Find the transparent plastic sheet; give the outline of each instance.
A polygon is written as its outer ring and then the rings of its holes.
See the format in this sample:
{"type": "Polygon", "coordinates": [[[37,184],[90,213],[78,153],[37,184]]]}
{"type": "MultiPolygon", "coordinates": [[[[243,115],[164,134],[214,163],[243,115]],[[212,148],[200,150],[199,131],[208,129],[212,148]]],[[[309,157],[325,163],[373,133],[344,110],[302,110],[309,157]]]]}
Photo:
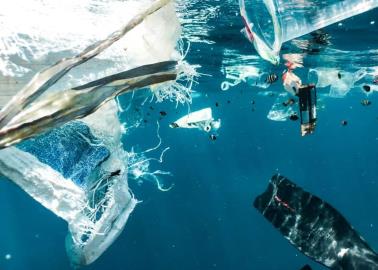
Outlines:
{"type": "Polygon", "coordinates": [[[267,117],[269,120],[281,122],[283,121],[287,121],[291,115],[292,115],[296,112],[295,111],[292,106],[283,106],[282,104],[287,101],[290,96],[288,93],[284,92],[279,94],[267,115],[267,117]]]}
{"type": "Polygon", "coordinates": [[[327,26],[378,7],[378,0],[333,0],[329,1],[313,0],[304,1],[300,0],[239,0],[241,13],[245,26],[244,33],[248,39],[252,42],[256,50],[262,58],[274,64],[279,64],[279,55],[282,43],[304,35],[327,26]]]}
{"type": "Polygon", "coordinates": [[[221,91],[227,91],[241,83],[247,83],[248,85],[264,89],[269,87],[270,85],[265,82],[266,78],[268,74],[261,71],[264,70],[265,64],[260,60],[258,56],[252,55],[240,55],[238,51],[226,49],[224,51],[224,57],[222,61],[222,66],[221,71],[225,76],[225,80],[221,84],[221,91]]]}
{"type": "MultiPolygon", "coordinates": [[[[17,1],[3,9],[2,25],[8,24],[8,30],[0,35],[0,45],[9,49],[1,51],[1,60],[0,95],[3,102],[16,94],[31,78],[34,73],[51,65],[63,57],[71,57],[81,51],[90,44],[94,44],[108,35],[130,18],[144,10],[155,2],[164,3],[165,7],[144,19],[138,26],[110,47],[102,54],[72,70],[61,80],[38,98],[43,100],[49,95],[59,94],[64,89],[94,81],[121,71],[147,64],[170,60],[182,60],[182,53],[176,49],[181,32],[174,6],[169,0],[147,1],[117,1],[105,2],[97,0],[89,0],[84,3],[73,1],[62,3],[55,1],[47,3],[35,0],[21,7],[17,6],[17,1]],[[37,23],[24,27],[13,19],[26,12],[29,17],[35,17],[37,23]],[[61,22],[53,32],[48,21],[58,19],[51,25],[61,22]],[[73,13],[68,22],[60,16],[73,13]]],[[[62,158],[62,166],[56,166],[56,157],[46,154],[33,152],[33,141],[25,151],[15,147],[9,147],[0,151],[0,170],[3,175],[18,185],[36,200],[68,223],[69,231],[65,245],[71,261],[75,266],[89,264],[95,260],[106,250],[122,231],[130,214],[137,202],[128,188],[128,154],[121,145],[122,126],[118,118],[118,105],[115,100],[110,99],[99,107],[97,111],[84,118],[78,128],[69,124],[33,139],[35,144],[54,146],[51,138],[63,140],[57,144],[64,145],[63,141],[78,138],[79,143],[72,140],[73,147],[81,148],[82,162],[91,165],[72,167],[68,161],[77,154],[62,146],[57,148],[67,159],[62,158]]],[[[159,86],[162,93],[177,83],[173,81],[159,86]]],[[[188,78],[196,73],[187,66],[186,70],[190,70],[189,75],[179,75],[188,78]]],[[[183,87],[182,91],[191,92],[187,88],[183,87]]],[[[181,95],[180,88],[176,93],[181,95]]]]}
{"type": "Polygon", "coordinates": [[[311,69],[308,76],[310,82],[315,82],[317,87],[320,88],[330,87],[329,96],[339,98],[343,97],[354,87],[356,83],[367,75],[367,69],[361,69],[357,71],[353,72],[349,72],[343,71],[333,68],[319,68],[317,69],[311,69]]]}

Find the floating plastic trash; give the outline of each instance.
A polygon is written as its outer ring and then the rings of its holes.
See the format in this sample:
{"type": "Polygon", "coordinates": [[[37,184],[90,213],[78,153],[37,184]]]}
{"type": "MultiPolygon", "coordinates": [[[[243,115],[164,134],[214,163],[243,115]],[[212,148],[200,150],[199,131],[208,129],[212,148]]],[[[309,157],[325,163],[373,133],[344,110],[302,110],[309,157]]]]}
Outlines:
{"type": "MultiPolygon", "coordinates": [[[[66,1],[63,6],[75,14],[68,24],[65,17],[56,21],[54,15],[67,14],[59,10],[60,0],[44,1],[29,1],[20,7],[20,3],[8,2],[0,12],[0,22],[7,30],[0,33],[0,107],[0,149],[0,174],[20,187],[35,200],[68,223],[68,234],[66,240],[66,249],[73,266],[88,265],[97,259],[117,238],[122,231],[137,202],[128,187],[128,154],[121,143],[122,125],[118,118],[118,108],[115,97],[126,91],[152,86],[164,94],[166,89],[174,99],[173,88],[177,91],[176,80],[180,72],[177,64],[183,58],[177,47],[180,34],[180,26],[174,5],[171,0],[156,0],[115,2],[88,0],[83,4],[79,1],[66,1]],[[27,14],[35,20],[25,26],[20,23],[19,14],[27,14]],[[104,16],[106,22],[100,27],[94,27],[104,16]]],[[[190,92],[186,86],[185,93],[190,92]]]]}
{"type": "Polygon", "coordinates": [[[72,264],[76,266],[90,264],[100,256],[115,240],[122,231],[130,214],[134,208],[137,202],[128,189],[127,174],[127,168],[123,157],[126,153],[103,140],[94,136],[92,130],[83,122],[72,122],[34,139],[29,140],[16,147],[9,147],[0,151],[0,170],[3,176],[12,181],[45,207],[67,222],[69,232],[66,239],[66,248],[72,264]]]}
{"type": "Polygon", "coordinates": [[[315,131],[317,116],[317,107],[316,109],[317,101],[317,96],[316,87],[313,85],[309,85],[307,86],[303,86],[299,89],[298,93],[299,101],[299,107],[301,123],[301,132],[302,136],[311,134],[315,131]]]}
{"type": "Polygon", "coordinates": [[[202,130],[206,132],[215,131],[219,129],[221,125],[221,121],[220,119],[216,120],[215,121],[213,117],[211,108],[206,108],[201,110],[193,112],[185,116],[170,124],[171,129],[172,128],[196,128],[202,130]]]}
{"type": "Polygon", "coordinates": [[[283,42],[285,42],[340,21],[362,13],[378,7],[378,0],[331,0],[327,1],[315,0],[310,0],[306,1],[300,0],[239,0],[240,8],[245,27],[243,31],[246,36],[254,45],[261,57],[275,64],[279,64],[279,53],[283,42]]]}
{"type": "Polygon", "coordinates": [[[90,60],[104,51],[141,23],[150,15],[158,11],[168,4],[171,0],[158,0],[153,2],[144,10],[133,18],[126,24],[106,38],[91,45],[75,56],[68,58],[63,58],[53,65],[36,74],[31,81],[10,100],[0,111],[0,148],[4,148],[31,137],[74,119],[82,118],[92,113],[105,103],[121,93],[169,81],[175,80],[177,76],[176,61],[168,61],[147,65],[143,65],[133,69],[115,74],[57,93],[46,93],[49,89],[70,71],[90,60]]]}
{"type": "Polygon", "coordinates": [[[285,90],[294,96],[298,94],[298,89],[301,87],[302,83],[301,79],[293,72],[289,70],[285,72],[282,77],[283,81],[283,85],[285,90]]]}
{"type": "Polygon", "coordinates": [[[340,71],[340,70],[333,68],[319,68],[315,69],[311,69],[308,76],[311,83],[315,83],[318,88],[330,87],[329,96],[339,98],[344,97],[355,85],[355,83],[362,79],[366,74],[366,69],[361,69],[355,72],[340,71]]]}
{"type": "Polygon", "coordinates": [[[275,175],[271,179],[266,191],[257,197],[254,202],[254,207],[294,246],[307,256],[319,263],[331,269],[356,269],[373,270],[378,269],[378,255],[340,213],[332,206],[318,197],[304,190],[288,179],[280,175],[275,175]]]}
{"type": "Polygon", "coordinates": [[[284,92],[279,94],[267,115],[268,120],[283,122],[281,121],[287,121],[290,117],[292,115],[296,112],[295,111],[292,106],[285,106],[283,105],[289,98],[290,97],[288,93],[284,92]]]}

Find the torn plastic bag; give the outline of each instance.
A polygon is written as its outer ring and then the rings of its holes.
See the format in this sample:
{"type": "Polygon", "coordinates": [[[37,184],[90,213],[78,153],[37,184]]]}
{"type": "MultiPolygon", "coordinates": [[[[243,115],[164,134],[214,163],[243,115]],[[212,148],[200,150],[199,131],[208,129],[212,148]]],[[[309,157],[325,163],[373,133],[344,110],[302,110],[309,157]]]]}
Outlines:
{"type": "Polygon", "coordinates": [[[13,181],[37,201],[67,222],[69,230],[66,242],[67,252],[73,265],[84,265],[89,264],[98,258],[116,239],[123,229],[129,216],[137,202],[128,189],[126,154],[122,149],[113,148],[112,144],[94,136],[90,128],[82,122],[73,122],[36,138],[25,142],[16,147],[10,147],[0,151],[0,170],[4,176],[13,181]]]}
{"type": "MultiPolygon", "coordinates": [[[[180,32],[180,27],[173,4],[168,0],[138,0],[105,2],[98,0],[89,0],[82,2],[69,0],[64,2],[65,8],[79,16],[72,16],[69,25],[66,20],[55,20],[54,15],[65,14],[58,9],[62,1],[54,0],[49,2],[34,0],[18,6],[18,0],[5,6],[14,7],[13,11],[1,9],[0,24],[12,26],[0,34],[0,48],[10,50],[1,50],[0,67],[0,103],[9,102],[2,109],[0,119],[1,132],[0,140],[8,141],[1,146],[6,147],[31,137],[28,141],[0,150],[0,173],[16,184],[42,205],[67,222],[69,231],[66,240],[66,249],[72,264],[76,266],[91,264],[114,242],[122,231],[137,202],[130,191],[127,183],[128,156],[121,143],[122,129],[117,114],[118,106],[114,97],[131,87],[135,89],[166,80],[167,73],[178,74],[174,63],[180,55],[176,48],[180,32]],[[36,19],[23,28],[19,21],[19,13],[36,19]],[[59,24],[61,32],[51,31],[50,19],[59,24]],[[125,25],[109,36],[109,30],[126,21],[125,25]],[[158,67],[158,73],[148,68],[147,74],[145,67],[158,67]],[[79,117],[83,117],[80,122],[69,122],[79,117]],[[89,27],[87,32],[81,31],[83,26],[89,27]],[[75,24],[75,19],[81,23],[75,24]]],[[[175,81],[169,81],[168,87],[175,81]]]]}
{"type": "Polygon", "coordinates": [[[351,72],[341,71],[337,69],[331,68],[320,68],[316,69],[311,69],[308,76],[311,83],[316,83],[316,87],[321,88],[330,87],[329,97],[339,98],[343,97],[354,87],[356,82],[363,78],[366,74],[366,69],[361,69],[355,72],[351,72]]]}

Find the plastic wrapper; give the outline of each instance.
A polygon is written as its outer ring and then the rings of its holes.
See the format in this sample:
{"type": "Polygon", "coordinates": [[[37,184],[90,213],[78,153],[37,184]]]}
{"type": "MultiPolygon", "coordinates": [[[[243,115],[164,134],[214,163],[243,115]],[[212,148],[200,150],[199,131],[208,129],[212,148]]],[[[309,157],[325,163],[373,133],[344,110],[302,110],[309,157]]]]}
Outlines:
{"type": "MultiPolygon", "coordinates": [[[[66,240],[66,249],[72,264],[76,266],[91,264],[112,244],[123,230],[130,215],[137,203],[128,186],[128,154],[121,143],[123,129],[118,117],[118,106],[114,97],[123,91],[122,83],[134,84],[138,88],[157,83],[155,73],[146,76],[144,67],[141,74],[139,67],[157,63],[174,63],[182,58],[180,51],[176,50],[181,31],[174,6],[169,0],[117,1],[104,2],[99,0],[71,1],[15,1],[2,5],[0,24],[7,30],[0,33],[0,104],[2,108],[0,120],[0,141],[16,130],[20,137],[2,145],[0,152],[0,173],[19,186],[33,198],[68,223],[68,234],[66,240]],[[69,95],[98,88],[100,91],[81,100],[69,95]],[[121,73],[135,67],[139,77],[136,81],[129,73],[121,73]],[[19,18],[26,14],[29,20],[25,26],[19,18]],[[53,110],[61,108],[61,118],[57,118],[53,110]],[[21,129],[29,124],[27,132],[34,131],[27,136],[21,129]],[[121,92],[108,92],[118,88],[121,92]],[[125,78],[120,78],[118,74],[125,74],[125,78]],[[75,115],[72,108],[80,113],[75,115]],[[56,105],[53,97],[58,97],[56,105]],[[82,120],[69,122],[78,118],[82,120]]],[[[178,89],[172,76],[169,82],[159,86],[160,92],[167,90],[170,94],[178,89]]],[[[177,75],[176,66],[170,70],[177,75]]]]}
{"type": "Polygon", "coordinates": [[[329,68],[321,68],[317,69],[313,69],[309,71],[309,81],[316,83],[317,88],[321,88],[330,87],[329,96],[334,97],[343,97],[354,87],[356,82],[358,81],[366,75],[365,69],[361,69],[355,72],[351,72],[341,71],[337,69],[329,68]]]}

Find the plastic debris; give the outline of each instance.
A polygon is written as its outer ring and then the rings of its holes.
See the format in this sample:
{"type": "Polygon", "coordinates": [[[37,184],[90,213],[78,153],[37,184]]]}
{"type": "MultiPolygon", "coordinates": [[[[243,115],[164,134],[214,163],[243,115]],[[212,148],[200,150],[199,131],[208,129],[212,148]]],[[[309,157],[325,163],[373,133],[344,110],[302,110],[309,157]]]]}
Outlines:
{"type": "Polygon", "coordinates": [[[194,128],[205,131],[205,132],[216,131],[221,127],[221,121],[220,119],[216,120],[215,121],[213,117],[211,108],[204,108],[206,109],[199,110],[191,113],[185,116],[170,124],[171,129],[172,128],[190,128],[188,129],[194,128]]]}
{"type": "Polygon", "coordinates": [[[288,121],[286,120],[291,118],[289,117],[295,113],[293,106],[288,106],[282,105],[288,100],[289,94],[284,92],[279,94],[269,112],[267,116],[267,118],[273,121],[277,121],[281,122],[284,121],[288,121]]]}
{"type": "MultiPolygon", "coordinates": [[[[6,66],[6,76],[15,76],[10,82],[23,90],[12,92],[13,99],[2,109],[0,119],[1,147],[8,147],[0,151],[0,171],[3,176],[16,184],[42,205],[67,222],[69,231],[66,240],[66,249],[72,264],[76,267],[92,263],[114,242],[123,230],[130,215],[137,203],[128,186],[128,156],[121,143],[121,137],[125,130],[118,117],[118,106],[114,97],[131,86],[138,88],[165,81],[166,76],[182,72],[182,55],[176,50],[180,33],[180,26],[173,3],[169,0],[128,1],[117,8],[117,3],[105,3],[95,0],[87,0],[83,6],[77,1],[67,1],[62,5],[69,10],[79,10],[88,16],[76,16],[81,24],[66,24],[66,18],[57,21],[63,34],[47,23],[55,17],[50,15],[67,14],[56,7],[61,1],[36,1],[29,1],[20,7],[13,2],[5,7],[13,7],[12,12],[1,10],[1,25],[15,24],[0,35],[0,48],[5,43],[8,50],[0,50],[4,61],[16,61],[0,67],[2,75],[6,66]],[[32,33],[24,33],[16,15],[24,13],[26,9],[28,16],[42,20],[32,20],[32,33]],[[81,32],[76,30],[95,25],[102,15],[109,24],[91,28],[92,32],[81,32]],[[127,24],[109,36],[109,30],[126,20],[127,24]],[[32,137],[31,141],[24,141],[16,147],[11,145],[32,137]],[[21,63],[31,69],[20,69],[17,65],[21,63]],[[158,68],[162,73],[153,71],[160,64],[168,66],[158,68]],[[82,117],[79,122],[64,123],[82,117]],[[30,76],[36,74],[35,78],[29,83],[30,76]],[[117,11],[113,18],[111,11],[117,11]],[[97,12],[98,7],[104,12],[97,12]],[[43,70],[37,74],[42,65],[43,70]],[[66,80],[58,80],[64,76],[66,80]],[[87,67],[92,65],[93,70],[87,67]]],[[[175,80],[153,88],[162,95],[166,94],[171,98],[182,90],[186,94],[191,92],[184,84],[178,91],[175,80]]],[[[5,94],[0,92],[1,103],[5,94]]]]}
{"type": "Polygon", "coordinates": [[[363,85],[363,88],[366,92],[370,92],[371,91],[371,87],[368,85],[363,85]]]}
{"type": "Polygon", "coordinates": [[[289,116],[289,118],[290,120],[295,121],[299,120],[299,116],[295,113],[289,116]]]}
{"type": "Polygon", "coordinates": [[[302,84],[302,82],[300,78],[296,75],[295,76],[294,72],[289,69],[284,73],[282,77],[283,81],[283,85],[285,90],[294,96],[297,95],[298,91],[302,84]]]}
{"type": "MultiPolygon", "coordinates": [[[[269,1],[239,0],[240,11],[245,27],[242,31],[247,38],[254,46],[256,50],[262,58],[274,64],[279,64],[279,54],[283,43],[340,21],[365,12],[378,7],[378,1],[373,1],[365,0],[357,3],[355,0],[322,2],[318,0],[311,0],[306,3],[306,8],[302,8],[304,4],[302,0],[289,0],[283,1],[277,0],[269,1]]],[[[323,43],[327,40],[319,39],[318,43],[323,43]]]]}
{"type": "Polygon", "coordinates": [[[317,262],[331,269],[358,269],[373,270],[378,269],[378,255],[339,212],[328,203],[314,195],[304,190],[286,178],[280,175],[275,175],[271,179],[265,192],[257,197],[254,202],[254,206],[274,227],[278,229],[285,238],[300,251],[317,262]]]}
{"type": "Polygon", "coordinates": [[[132,19],[120,29],[104,39],[89,46],[76,56],[69,58],[64,58],[55,64],[35,75],[31,82],[13,97],[0,112],[0,148],[4,148],[22,140],[39,134],[71,120],[81,118],[92,113],[107,101],[124,92],[168,81],[174,81],[177,76],[176,61],[167,61],[150,65],[146,65],[99,79],[80,86],[56,93],[42,95],[53,85],[71,70],[96,56],[105,50],[141,23],[150,15],[158,11],[168,4],[171,0],[157,0],[149,5],[146,9],[132,19]]]}
{"type": "Polygon", "coordinates": [[[366,75],[366,69],[361,69],[355,72],[340,71],[336,69],[332,68],[319,68],[317,69],[311,69],[309,72],[309,80],[311,83],[315,83],[317,88],[321,88],[330,87],[329,96],[338,98],[343,97],[354,87],[356,82],[358,81],[366,75]]]}
{"type": "Polygon", "coordinates": [[[315,130],[317,118],[317,93],[315,85],[309,85],[307,86],[301,86],[298,91],[299,101],[299,107],[301,123],[301,132],[302,136],[312,134],[315,130]]]}
{"type": "MultiPolygon", "coordinates": [[[[3,149],[0,153],[0,169],[3,175],[19,186],[38,202],[68,223],[69,231],[66,240],[66,248],[72,263],[76,265],[84,265],[89,264],[98,258],[115,240],[122,231],[130,214],[136,205],[136,201],[129,191],[127,181],[126,169],[123,162],[119,157],[120,149],[110,151],[111,145],[102,140],[95,138],[89,133],[83,133],[78,129],[72,129],[72,126],[67,126],[35,140],[29,144],[25,143],[21,148],[30,152],[13,147],[3,149]],[[49,156],[50,154],[62,156],[61,161],[49,156]],[[79,166],[70,166],[71,161],[77,161],[79,166]],[[72,147],[79,150],[70,152],[72,147]],[[96,150],[99,144],[103,146],[96,150]],[[54,135],[59,132],[59,136],[54,135]]],[[[79,125],[86,128],[84,124],[79,125]]]]}

